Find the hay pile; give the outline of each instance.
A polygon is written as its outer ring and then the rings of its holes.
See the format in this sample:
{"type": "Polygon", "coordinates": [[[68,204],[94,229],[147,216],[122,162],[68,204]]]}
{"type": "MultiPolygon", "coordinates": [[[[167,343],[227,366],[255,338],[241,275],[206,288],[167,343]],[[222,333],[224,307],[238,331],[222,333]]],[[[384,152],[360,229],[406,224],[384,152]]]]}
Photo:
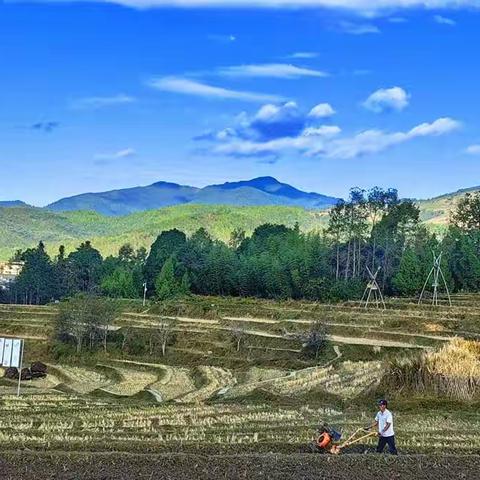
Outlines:
{"type": "Polygon", "coordinates": [[[440,350],[433,352],[428,352],[412,357],[400,359],[393,359],[390,363],[387,375],[384,380],[388,387],[420,393],[428,392],[458,400],[471,400],[480,396],[480,342],[476,341],[457,338],[444,345],[440,350]]]}

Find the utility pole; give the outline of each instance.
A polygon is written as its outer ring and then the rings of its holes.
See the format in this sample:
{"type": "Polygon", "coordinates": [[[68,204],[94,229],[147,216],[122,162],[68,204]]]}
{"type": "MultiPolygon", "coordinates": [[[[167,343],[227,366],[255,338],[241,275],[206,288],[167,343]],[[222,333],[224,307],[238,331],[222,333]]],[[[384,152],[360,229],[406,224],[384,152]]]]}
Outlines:
{"type": "Polygon", "coordinates": [[[147,305],[146,304],[147,285],[147,282],[144,282],[143,285],[144,290],[143,299],[143,306],[147,305]]]}

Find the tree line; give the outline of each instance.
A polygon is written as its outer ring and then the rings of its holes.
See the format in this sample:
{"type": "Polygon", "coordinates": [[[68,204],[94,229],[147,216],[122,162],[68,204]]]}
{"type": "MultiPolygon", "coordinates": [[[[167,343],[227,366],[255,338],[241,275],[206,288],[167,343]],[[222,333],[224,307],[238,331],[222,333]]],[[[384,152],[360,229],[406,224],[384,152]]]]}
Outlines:
{"type": "Polygon", "coordinates": [[[396,190],[376,188],[370,190],[352,189],[348,200],[339,202],[331,211],[328,226],[323,232],[303,233],[297,225],[291,228],[283,225],[266,224],[257,227],[249,237],[241,230],[233,231],[228,243],[213,239],[203,227],[189,237],[177,229],[161,232],[148,251],[142,248],[136,250],[127,244],[121,247],[117,255],[104,258],[88,240],[67,255],[63,246],[53,258],[49,256],[42,241],[36,247],[16,252],[12,260],[24,262],[24,268],[16,281],[0,293],[2,301],[30,304],[41,304],[82,293],[118,298],[141,298],[146,290],[148,297],[163,300],[186,294],[248,296],[332,301],[359,298],[365,285],[367,266],[372,272],[380,268],[378,279],[384,294],[410,296],[420,291],[432,265],[432,252],[443,252],[443,270],[451,291],[480,291],[480,193],[467,194],[458,203],[441,238],[420,223],[420,211],[413,201],[399,198],[396,190]]]}

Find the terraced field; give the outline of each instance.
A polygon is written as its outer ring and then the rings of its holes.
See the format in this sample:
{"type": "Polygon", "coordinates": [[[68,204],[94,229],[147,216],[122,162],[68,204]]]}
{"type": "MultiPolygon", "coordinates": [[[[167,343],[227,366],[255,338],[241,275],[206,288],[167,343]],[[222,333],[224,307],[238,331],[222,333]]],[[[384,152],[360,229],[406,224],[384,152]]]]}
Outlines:
{"type": "MultiPolygon", "coordinates": [[[[235,462],[243,455],[276,453],[302,459],[319,423],[328,422],[346,434],[372,421],[377,395],[393,396],[398,446],[403,454],[480,454],[480,419],[477,402],[460,404],[438,402],[431,406],[421,399],[402,398],[401,392],[383,392],[380,388],[386,359],[440,347],[453,337],[480,338],[480,296],[456,295],[453,307],[434,308],[404,299],[392,299],[387,302],[387,310],[365,309],[356,304],[324,305],[312,302],[280,302],[238,299],[191,298],[187,304],[138,306],[130,305],[116,321],[111,335],[121,335],[126,328],[138,335],[146,335],[163,319],[175,318],[175,342],[168,346],[166,355],[132,354],[113,344],[84,364],[52,357],[50,346],[57,307],[0,306],[0,336],[21,336],[26,338],[26,362],[41,360],[48,364],[49,373],[46,379],[23,382],[21,398],[14,396],[16,382],[2,379],[0,383],[0,451],[22,448],[34,452],[93,452],[97,455],[120,452],[162,454],[205,455],[235,455],[235,462]],[[317,362],[303,356],[299,332],[307,331],[316,319],[324,321],[329,327],[330,344],[317,362]],[[232,331],[240,328],[244,332],[241,348],[237,350],[232,331]]],[[[351,452],[372,452],[373,440],[351,452]]],[[[201,463],[192,459],[194,469],[201,463]]]]}
{"type": "Polygon", "coordinates": [[[472,295],[456,295],[453,306],[434,309],[427,305],[419,305],[407,299],[390,299],[385,310],[362,308],[356,304],[326,305],[310,302],[275,302],[259,300],[192,298],[188,309],[182,304],[177,308],[186,313],[201,309],[203,316],[175,315],[171,312],[157,313],[155,305],[139,311],[127,310],[117,320],[113,329],[120,332],[125,328],[146,333],[162,319],[176,318],[176,341],[160,364],[148,357],[139,358],[129,357],[118,352],[103,359],[95,366],[61,364],[48,358],[48,340],[52,333],[56,310],[55,306],[37,307],[1,305],[0,310],[0,336],[17,335],[26,338],[27,361],[42,359],[50,365],[48,380],[29,382],[33,386],[42,389],[59,387],[63,390],[81,394],[98,392],[115,397],[132,397],[145,392],[158,403],[173,401],[185,403],[237,398],[259,391],[277,395],[297,397],[312,391],[325,391],[343,400],[354,398],[375,385],[381,376],[382,360],[385,356],[415,349],[428,349],[440,346],[455,336],[480,338],[480,318],[479,297],[472,295]],[[332,348],[316,366],[301,358],[302,346],[297,333],[306,330],[319,318],[328,325],[332,348]],[[245,338],[239,353],[232,349],[231,331],[242,328],[245,338]],[[214,306],[209,311],[204,305],[214,306]]]}
{"type": "MultiPolygon", "coordinates": [[[[20,399],[3,389],[0,410],[0,441],[10,449],[23,448],[37,450],[158,452],[251,452],[265,452],[274,451],[286,453],[302,452],[311,440],[319,422],[329,421],[346,434],[369,422],[374,411],[359,413],[328,407],[294,406],[274,407],[268,404],[182,404],[121,404],[108,400],[51,391],[44,392],[29,388],[20,399]]],[[[396,416],[399,443],[403,452],[456,453],[480,453],[480,419],[475,411],[457,413],[451,412],[447,423],[442,412],[399,412],[396,416]]],[[[364,449],[373,447],[369,442],[364,449]]]]}

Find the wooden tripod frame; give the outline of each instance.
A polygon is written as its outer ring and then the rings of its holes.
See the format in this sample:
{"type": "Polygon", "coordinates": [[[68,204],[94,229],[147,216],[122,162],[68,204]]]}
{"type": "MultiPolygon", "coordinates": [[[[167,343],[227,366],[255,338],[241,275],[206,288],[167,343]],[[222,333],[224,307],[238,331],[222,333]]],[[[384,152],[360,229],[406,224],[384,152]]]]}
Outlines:
{"type": "Polygon", "coordinates": [[[433,265],[428,275],[421,292],[418,302],[419,306],[421,304],[424,294],[430,278],[433,278],[433,282],[432,285],[433,289],[432,298],[432,306],[439,306],[438,299],[438,292],[441,280],[445,288],[447,295],[449,306],[453,306],[452,305],[450,294],[447,283],[442,270],[441,265],[442,258],[443,252],[437,255],[432,251],[433,259],[433,265]]]}
{"type": "Polygon", "coordinates": [[[362,297],[361,302],[367,309],[371,301],[375,302],[376,307],[386,309],[386,307],[382,293],[379,285],[377,279],[379,273],[382,267],[378,267],[374,275],[367,265],[366,267],[369,277],[369,281],[362,297]]]}

